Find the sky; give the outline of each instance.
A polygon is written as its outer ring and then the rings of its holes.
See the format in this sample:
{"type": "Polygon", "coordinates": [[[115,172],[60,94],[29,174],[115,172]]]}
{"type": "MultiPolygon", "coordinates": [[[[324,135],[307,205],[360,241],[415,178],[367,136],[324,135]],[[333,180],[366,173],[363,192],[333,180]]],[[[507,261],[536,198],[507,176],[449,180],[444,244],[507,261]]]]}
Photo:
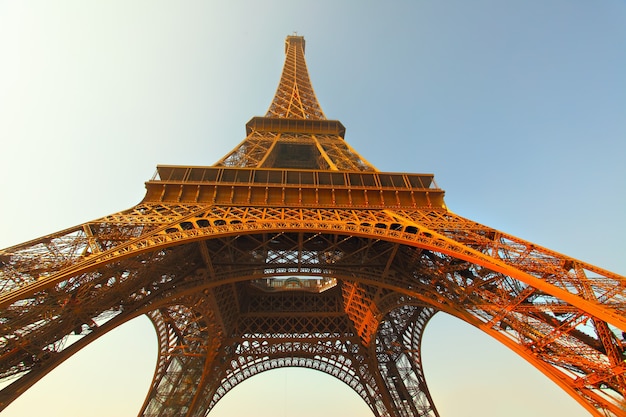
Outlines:
{"type": "MultiPolygon", "coordinates": [[[[446,203],[452,212],[622,275],[626,274],[626,221],[626,2],[619,0],[510,0],[314,1],[168,1],[162,0],[58,1],[0,1],[0,177],[2,181],[0,212],[0,247],[6,247],[129,208],[140,201],[157,164],[212,165],[245,137],[245,123],[253,116],[264,115],[276,90],[284,58],[284,38],[295,32],[306,37],[306,58],[312,83],[325,114],[347,126],[346,141],[381,171],[434,173],[437,184],[446,191],[446,203]]],[[[522,359],[473,327],[440,312],[426,328],[422,355],[427,381],[441,416],[588,416],[588,412],[522,359]]],[[[50,416],[134,416],[140,409],[155,367],[156,337],[149,321],[143,316],[109,333],[68,360],[1,413],[2,417],[50,416]]],[[[242,383],[220,401],[210,416],[372,416],[370,411],[355,393],[337,379],[313,371],[288,369],[265,372],[242,383]]]]}

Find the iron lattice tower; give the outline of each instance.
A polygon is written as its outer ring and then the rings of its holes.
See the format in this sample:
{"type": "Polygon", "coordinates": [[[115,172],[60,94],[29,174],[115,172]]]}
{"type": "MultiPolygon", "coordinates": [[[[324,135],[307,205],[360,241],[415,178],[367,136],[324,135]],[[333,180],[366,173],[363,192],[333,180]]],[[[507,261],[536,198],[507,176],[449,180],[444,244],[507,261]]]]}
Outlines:
{"type": "Polygon", "coordinates": [[[286,37],[286,61],[276,94],[265,117],[255,117],[246,124],[247,136],[231,153],[209,167],[159,166],[142,202],[130,209],[0,251],[0,370],[3,380],[14,379],[0,394],[2,409],[51,370],[104,333],[142,314],[150,317],[160,341],[157,368],[140,416],[204,416],[233,386],[264,370],[295,366],[316,369],[342,380],[360,395],[376,416],[438,416],[421,369],[420,345],[425,325],[436,312],[445,311],[480,329],[518,353],[597,416],[625,416],[626,373],[621,332],[626,331],[626,278],[458,216],[445,207],[442,190],[435,185],[433,174],[381,173],[344,141],[345,129],[340,122],[326,119],[311,86],[304,57],[305,43],[301,36],[286,37]]]}

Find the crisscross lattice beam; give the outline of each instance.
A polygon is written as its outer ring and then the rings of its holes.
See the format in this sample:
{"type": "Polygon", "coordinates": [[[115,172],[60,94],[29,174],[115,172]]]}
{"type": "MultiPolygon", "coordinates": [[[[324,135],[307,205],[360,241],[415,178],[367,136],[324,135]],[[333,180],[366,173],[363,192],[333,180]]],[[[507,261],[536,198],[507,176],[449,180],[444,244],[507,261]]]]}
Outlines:
{"type": "Polygon", "coordinates": [[[301,36],[288,36],[285,41],[285,52],[286,56],[282,75],[276,93],[265,117],[274,117],[298,119],[325,119],[324,114],[318,102],[311,84],[304,56],[305,50],[305,39],[301,36]]]}

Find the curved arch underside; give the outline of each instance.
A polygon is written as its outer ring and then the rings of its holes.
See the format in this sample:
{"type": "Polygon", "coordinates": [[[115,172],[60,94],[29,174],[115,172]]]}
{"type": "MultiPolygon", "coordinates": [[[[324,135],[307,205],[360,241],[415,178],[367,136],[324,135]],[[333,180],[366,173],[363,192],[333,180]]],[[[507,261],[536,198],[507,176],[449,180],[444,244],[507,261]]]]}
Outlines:
{"type": "Polygon", "coordinates": [[[327,372],[345,382],[363,398],[377,416],[438,415],[427,388],[419,355],[422,330],[435,311],[446,311],[492,335],[532,363],[595,415],[623,415],[626,381],[621,332],[626,330],[626,284],[622,277],[473,222],[442,209],[400,210],[296,209],[143,204],[132,209],[5,250],[0,255],[0,303],[3,307],[0,367],[2,377],[16,380],[0,392],[2,408],[71,354],[114,327],[141,314],[148,314],[158,331],[160,348],[159,361],[142,416],[205,415],[230,388],[258,372],[284,366],[302,366],[327,372]]]}

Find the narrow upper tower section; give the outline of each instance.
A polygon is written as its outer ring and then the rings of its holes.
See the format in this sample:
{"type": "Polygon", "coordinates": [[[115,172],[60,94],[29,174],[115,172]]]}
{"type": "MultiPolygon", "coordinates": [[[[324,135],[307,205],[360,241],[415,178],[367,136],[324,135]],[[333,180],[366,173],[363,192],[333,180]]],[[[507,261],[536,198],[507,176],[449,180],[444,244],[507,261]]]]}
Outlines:
{"type": "Polygon", "coordinates": [[[316,97],[311,84],[304,56],[305,52],[305,41],[303,36],[288,36],[285,41],[285,50],[286,58],[279,84],[273,100],[266,114],[267,118],[283,118],[322,120],[326,118],[316,97]]]}
{"type": "Polygon", "coordinates": [[[158,166],[156,176],[147,183],[147,193],[144,202],[169,202],[206,203],[231,206],[236,205],[262,207],[344,207],[375,209],[387,208],[444,207],[443,191],[437,188],[432,174],[412,174],[382,173],[362,157],[344,140],[345,128],[338,120],[328,120],[323,113],[312,88],[304,58],[305,42],[302,36],[287,36],[286,41],[286,59],[278,88],[266,116],[252,118],[246,125],[246,138],[231,151],[211,167],[158,166]]]}
{"type": "Polygon", "coordinates": [[[305,41],[303,36],[287,36],[285,43],[286,56],[282,74],[277,90],[268,111],[264,117],[253,117],[246,125],[246,139],[214,165],[237,168],[251,168],[362,171],[376,171],[374,167],[363,158],[344,141],[345,128],[339,121],[326,119],[312,87],[304,57],[305,41]]]}

